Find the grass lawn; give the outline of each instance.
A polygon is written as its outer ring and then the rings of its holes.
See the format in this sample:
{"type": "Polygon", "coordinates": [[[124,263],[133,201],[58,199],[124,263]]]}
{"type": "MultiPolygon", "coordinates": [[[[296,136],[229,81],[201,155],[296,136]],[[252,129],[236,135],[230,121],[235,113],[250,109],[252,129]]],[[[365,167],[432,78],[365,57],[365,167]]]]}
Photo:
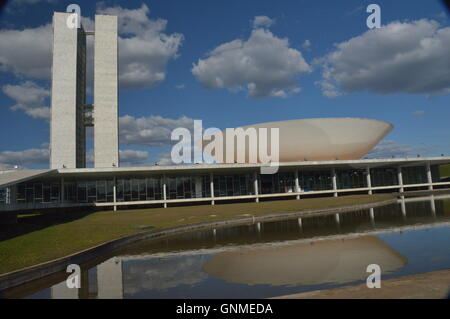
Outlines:
{"type": "Polygon", "coordinates": [[[390,194],[379,194],[377,195],[354,195],[335,198],[331,197],[296,200],[270,201],[255,203],[243,203],[176,207],[133,210],[106,211],[96,212],[89,214],[64,213],[52,214],[33,214],[19,218],[18,225],[0,226],[0,274],[30,266],[74,253],[117,238],[145,231],[139,227],[153,226],[152,231],[177,226],[201,222],[214,221],[239,217],[244,214],[259,215],[311,209],[328,208],[376,202],[393,198],[390,194]]]}

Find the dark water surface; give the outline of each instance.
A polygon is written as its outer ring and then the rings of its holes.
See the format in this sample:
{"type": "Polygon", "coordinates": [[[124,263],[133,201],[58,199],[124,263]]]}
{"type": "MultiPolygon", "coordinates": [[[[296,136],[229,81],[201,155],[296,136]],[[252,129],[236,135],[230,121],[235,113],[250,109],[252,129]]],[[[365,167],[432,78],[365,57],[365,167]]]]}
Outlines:
{"type": "Polygon", "coordinates": [[[365,268],[370,264],[380,264],[383,279],[450,268],[450,199],[439,199],[430,197],[425,200],[395,204],[368,210],[276,222],[272,222],[198,232],[157,241],[142,241],[91,262],[88,266],[82,264],[81,289],[68,289],[65,282],[66,273],[43,279],[7,291],[6,297],[47,298],[264,298],[365,282],[368,275],[365,268]]]}

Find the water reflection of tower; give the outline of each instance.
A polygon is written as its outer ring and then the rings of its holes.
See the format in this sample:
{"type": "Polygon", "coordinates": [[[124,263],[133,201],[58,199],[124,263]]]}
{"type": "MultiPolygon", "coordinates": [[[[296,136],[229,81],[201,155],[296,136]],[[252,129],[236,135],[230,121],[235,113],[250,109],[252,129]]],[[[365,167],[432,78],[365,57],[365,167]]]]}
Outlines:
{"type": "Polygon", "coordinates": [[[123,299],[123,277],[122,260],[118,258],[114,257],[100,264],[96,268],[96,275],[94,278],[90,278],[87,271],[82,273],[81,285],[81,289],[69,289],[64,281],[51,287],[51,299],[71,299],[86,298],[113,299],[123,299]]]}

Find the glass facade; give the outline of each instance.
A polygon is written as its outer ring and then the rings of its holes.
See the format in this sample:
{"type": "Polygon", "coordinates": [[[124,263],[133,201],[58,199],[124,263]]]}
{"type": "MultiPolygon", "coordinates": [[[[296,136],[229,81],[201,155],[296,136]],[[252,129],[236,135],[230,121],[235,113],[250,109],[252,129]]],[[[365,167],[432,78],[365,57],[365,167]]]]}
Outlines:
{"type": "Polygon", "coordinates": [[[286,193],[295,192],[295,172],[280,172],[275,174],[264,174],[260,175],[259,182],[259,193],[263,194],[286,193]]]}
{"type": "MultiPolygon", "coordinates": [[[[102,202],[109,202],[113,201],[113,190],[114,180],[91,180],[89,181],[82,181],[78,182],[76,187],[77,193],[77,202],[83,203],[102,202]]],[[[68,198],[65,199],[68,200],[68,198]]]]}
{"type": "Polygon", "coordinates": [[[390,186],[394,185],[398,185],[398,169],[396,168],[389,167],[387,168],[374,168],[370,170],[371,176],[371,181],[372,187],[390,186]]]}
{"type": "MultiPolygon", "coordinates": [[[[147,175],[149,176],[116,177],[116,202],[155,201],[164,199],[163,187],[164,183],[164,175],[147,175]]],[[[109,203],[114,202],[114,178],[109,178],[91,180],[64,180],[64,201],[76,203],[109,203]]],[[[165,177],[167,200],[206,198],[211,198],[210,174],[179,175],[170,175],[165,177]]],[[[57,203],[61,201],[61,180],[53,180],[51,181],[37,181],[17,184],[16,203],[57,203]]],[[[254,172],[245,172],[237,174],[213,174],[214,198],[254,195],[254,172]]],[[[295,169],[287,171],[280,171],[275,174],[258,174],[258,194],[276,194],[296,192],[295,185],[295,169]]],[[[325,170],[298,170],[298,179],[301,192],[307,192],[327,190],[333,190],[332,175],[332,169],[325,170]]],[[[367,188],[367,174],[365,169],[336,169],[336,180],[338,189],[367,188]]],[[[378,187],[398,185],[398,167],[378,167],[370,169],[372,187],[378,187]]],[[[402,167],[403,184],[427,184],[426,166],[402,167]]],[[[7,188],[0,189],[0,204],[7,204],[7,188]]],[[[435,183],[439,181],[439,170],[438,166],[431,166],[431,172],[435,183]]]]}
{"type": "Polygon", "coordinates": [[[438,165],[434,165],[432,166],[431,167],[432,181],[435,182],[440,182],[441,177],[440,170],[439,166],[438,165]]]}
{"type": "Polygon", "coordinates": [[[201,198],[209,198],[211,193],[210,188],[210,179],[209,175],[201,175],[199,176],[181,176],[167,177],[166,179],[167,199],[178,199],[201,198]]]}
{"type": "Polygon", "coordinates": [[[32,183],[23,183],[18,185],[17,190],[17,198],[16,196],[17,203],[54,203],[60,201],[60,184],[52,182],[34,182],[32,183]]]}
{"type": "Polygon", "coordinates": [[[415,166],[413,167],[404,167],[402,168],[403,184],[407,185],[410,184],[418,184],[427,183],[427,178],[426,167],[424,166],[415,166]]]}
{"type": "Polygon", "coordinates": [[[7,200],[6,196],[7,198],[6,188],[0,188],[0,205],[2,204],[6,204],[6,198],[7,200]]]}
{"type": "Polygon", "coordinates": [[[365,169],[354,169],[350,170],[336,170],[337,182],[337,189],[344,189],[363,188],[367,187],[367,174],[365,169]]]}
{"type": "Polygon", "coordinates": [[[299,183],[301,190],[306,192],[313,191],[329,190],[333,189],[332,181],[331,170],[324,171],[299,171],[299,183]]]}
{"type": "Polygon", "coordinates": [[[163,199],[163,185],[162,176],[155,176],[151,177],[119,178],[116,181],[116,193],[117,191],[116,200],[119,202],[142,201],[161,200],[163,199]]]}
{"type": "Polygon", "coordinates": [[[255,194],[254,185],[254,181],[253,174],[236,174],[232,175],[214,175],[213,181],[214,183],[214,196],[217,197],[236,196],[251,195],[255,194]]]}

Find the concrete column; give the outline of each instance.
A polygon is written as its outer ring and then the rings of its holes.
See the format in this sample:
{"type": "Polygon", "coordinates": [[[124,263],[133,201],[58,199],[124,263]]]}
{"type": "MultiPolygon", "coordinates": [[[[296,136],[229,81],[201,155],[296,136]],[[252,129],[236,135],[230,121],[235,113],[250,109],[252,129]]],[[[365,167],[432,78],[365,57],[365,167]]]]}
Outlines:
{"type": "Polygon", "coordinates": [[[212,201],[211,200],[211,205],[215,205],[214,194],[214,178],[213,180],[214,176],[213,173],[210,173],[210,189],[212,201]]]}
{"type": "Polygon", "coordinates": [[[431,196],[430,200],[430,204],[431,210],[433,217],[436,217],[436,209],[435,200],[434,196],[431,196]]]}
{"type": "Polygon", "coordinates": [[[167,208],[167,199],[166,182],[166,177],[167,176],[163,175],[163,195],[164,205],[163,203],[164,208],[167,208]]]}
{"type": "Polygon", "coordinates": [[[401,210],[403,218],[406,219],[406,204],[403,196],[400,203],[401,205],[401,210]]]}
{"type": "MultiPolygon", "coordinates": [[[[114,177],[113,184],[113,202],[116,203],[117,201],[116,185],[117,185],[116,181],[116,177],[114,177]]],[[[114,205],[113,208],[114,211],[117,211],[117,205],[114,205]]]]}
{"type": "Polygon", "coordinates": [[[399,187],[400,192],[404,192],[403,184],[402,169],[401,167],[398,167],[398,181],[400,188],[399,187]]]}
{"type": "Polygon", "coordinates": [[[375,224],[374,213],[374,208],[370,208],[369,211],[371,222],[371,223],[374,228],[375,224]]]}
{"type": "Polygon", "coordinates": [[[433,184],[432,186],[433,181],[432,180],[432,176],[430,162],[427,162],[426,165],[427,182],[429,184],[428,188],[430,191],[433,190],[433,184]]]}
{"type": "Polygon", "coordinates": [[[196,176],[194,177],[195,183],[195,197],[198,198],[202,198],[202,176],[196,176]]]}
{"type": "Polygon", "coordinates": [[[367,166],[366,171],[367,186],[369,189],[368,194],[372,195],[373,193],[372,189],[371,176],[370,171],[370,167],[368,167],[367,166]]]}
{"type": "MultiPolygon", "coordinates": [[[[300,192],[299,178],[298,173],[299,173],[297,168],[295,171],[295,192],[300,192]]],[[[300,195],[297,195],[296,198],[298,200],[300,199],[300,195]]]]}
{"type": "Polygon", "coordinates": [[[256,198],[255,197],[255,202],[259,202],[259,197],[258,199],[259,194],[258,185],[258,173],[256,172],[254,172],[254,190],[256,198]]]}
{"type": "Polygon", "coordinates": [[[17,201],[17,185],[11,185],[13,186],[8,186],[6,189],[6,204],[11,205],[16,205],[17,201]]]}
{"type": "MultiPolygon", "coordinates": [[[[337,190],[337,177],[335,169],[332,169],[331,173],[332,177],[332,181],[333,189],[335,191],[337,190]]],[[[334,191],[334,197],[338,197],[338,193],[334,191]]]]}

